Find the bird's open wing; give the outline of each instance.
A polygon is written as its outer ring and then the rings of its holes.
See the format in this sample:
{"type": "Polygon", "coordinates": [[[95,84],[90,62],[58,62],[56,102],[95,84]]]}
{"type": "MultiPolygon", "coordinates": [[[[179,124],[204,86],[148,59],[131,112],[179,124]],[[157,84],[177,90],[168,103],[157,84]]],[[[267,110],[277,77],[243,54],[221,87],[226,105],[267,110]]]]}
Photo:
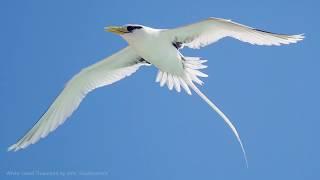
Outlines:
{"type": "Polygon", "coordinates": [[[218,18],[209,18],[209,19],[185,26],[173,29],[163,31],[163,33],[166,33],[175,45],[180,46],[185,46],[196,49],[208,45],[217,41],[225,37],[231,37],[247,43],[258,45],[277,45],[295,43],[303,39],[304,38],[303,34],[296,35],[292,35],[278,34],[265,31],[249,27],[229,20],[218,18]]]}
{"type": "Polygon", "coordinates": [[[67,84],[66,86],[49,108],[31,130],[28,131],[19,141],[8,148],[9,151],[12,150],[16,151],[23,148],[27,147],[28,145],[36,143],[39,139],[45,137],[60,125],[76,110],[82,100],[86,95],[88,93],[96,88],[108,85],[120,80],[128,76],[137,71],[140,66],[149,64],[144,63],[140,57],[129,47],[126,48],[103,60],[95,64],[84,69],[73,77],[67,84]]]}

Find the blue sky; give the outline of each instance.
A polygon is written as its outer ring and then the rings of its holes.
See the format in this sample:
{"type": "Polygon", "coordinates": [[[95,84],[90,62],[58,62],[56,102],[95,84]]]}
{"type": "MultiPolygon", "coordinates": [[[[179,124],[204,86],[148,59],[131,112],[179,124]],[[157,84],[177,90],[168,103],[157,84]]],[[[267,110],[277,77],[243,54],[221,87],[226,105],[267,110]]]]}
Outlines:
{"type": "MultiPolygon", "coordinates": [[[[146,1],[42,1],[38,0],[20,1],[11,1],[1,1],[0,10],[1,29],[0,38],[1,121],[0,132],[0,163],[1,179],[20,179],[24,178],[43,179],[43,176],[28,175],[8,175],[9,172],[23,173],[50,172],[70,173],[65,179],[75,176],[79,179],[185,179],[267,179],[320,179],[320,174],[319,111],[320,92],[319,35],[320,26],[317,20],[319,1],[285,1],[271,0],[262,2],[254,1],[223,1],[219,2],[210,0],[182,1],[161,0],[156,2],[146,1]],[[246,168],[240,147],[232,133],[219,116],[215,113],[196,95],[191,96],[161,88],[154,81],[157,70],[153,67],[140,69],[136,74],[114,85],[96,90],[84,100],[80,107],[66,123],[45,139],[25,150],[14,153],[6,151],[7,147],[24,134],[39,118],[70,78],[82,68],[94,63],[126,46],[125,42],[119,37],[103,31],[103,27],[110,25],[120,25],[128,23],[138,23],[157,28],[170,28],[202,20],[211,16],[231,19],[255,27],[279,33],[306,33],[306,38],[303,42],[289,46],[273,47],[253,46],[228,38],[200,50],[183,50],[184,54],[190,56],[200,56],[207,59],[209,68],[204,71],[210,75],[204,80],[205,85],[201,88],[205,94],[217,103],[238,128],[248,154],[249,168],[246,168]],[[82,172],[103,172],[105,175],[86,176],[78,174],[82,172]]],[[[52,175],[45,178],[52,179],[58,178],[52,175]]]]}

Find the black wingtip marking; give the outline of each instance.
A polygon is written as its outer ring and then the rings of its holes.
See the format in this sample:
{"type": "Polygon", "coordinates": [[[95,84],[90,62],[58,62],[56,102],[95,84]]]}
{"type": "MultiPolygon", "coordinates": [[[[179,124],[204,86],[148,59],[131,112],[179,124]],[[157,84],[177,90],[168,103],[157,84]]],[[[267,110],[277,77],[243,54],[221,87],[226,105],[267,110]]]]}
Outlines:
{"type": "Polygon", "coordinates": [[[268,31],[259,29],[255,29],[255,27],[253,30],[265,33],[279,35],[288,35],[286,34],[275,33],[268,31]]]}

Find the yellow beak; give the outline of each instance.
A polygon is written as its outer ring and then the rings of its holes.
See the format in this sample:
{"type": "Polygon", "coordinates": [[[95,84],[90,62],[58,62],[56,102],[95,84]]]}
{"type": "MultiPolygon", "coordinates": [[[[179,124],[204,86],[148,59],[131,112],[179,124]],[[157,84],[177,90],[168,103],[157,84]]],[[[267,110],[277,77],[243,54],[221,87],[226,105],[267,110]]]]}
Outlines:
{"type": "Polygon", "coordinates": [[[129,32],[126,27],[118,26],[108,26],[110,27],[106,27],[105,30],[105,31],[110,32],[121,35],[122,34],[128,33],[129,32]]]}

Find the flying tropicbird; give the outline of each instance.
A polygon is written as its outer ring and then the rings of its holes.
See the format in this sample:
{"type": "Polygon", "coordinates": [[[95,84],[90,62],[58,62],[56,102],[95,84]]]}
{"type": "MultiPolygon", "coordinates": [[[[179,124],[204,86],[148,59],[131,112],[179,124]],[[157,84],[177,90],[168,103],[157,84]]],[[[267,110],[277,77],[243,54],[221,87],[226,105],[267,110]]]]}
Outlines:
{"type": "Polygon", "coordinates": [[[209,45],[225,37],[231,37],[247,43],[258,45],[277,46],[284,44],[296,43],[304,38],[303,34],[293,35],[277,34],[257,29],[228,20],[219,18],[208,18],[208,19],[189,25],[172,29],[158,29],[136,24],[130,24],[122,26],[111,26],[104,29],[119,35],[129,43],[127,47],[95,64],[83,69],[70,80],[63,90],[36,124],[19,141],[8,148],[9,151],[13,150],[17,151],[37,142],[40,139],[45,137],[65,121],[77,108],[82,100],[88,93],[97,88],[111,84],[133,74],[142,66],[148,66],[153,65],[159,69],[155,82],[159,82],[161,87],[166,84],[171,91],[174,87],[179,92],[183,89],[191,96],[190,88],[197,94],[215,111],[216,111],[232,130],[241,146],[246,162],[247,160],[244,148],[237,130],[226,115],[198,89],[195,83],[201,85],[204,83],[198,77],[208,77],[199,70],[206,68],[204,64],[207,61],[197,57],[189,57],[182,55],[179,50],[185,47],[196,49],[209,45]]]}

